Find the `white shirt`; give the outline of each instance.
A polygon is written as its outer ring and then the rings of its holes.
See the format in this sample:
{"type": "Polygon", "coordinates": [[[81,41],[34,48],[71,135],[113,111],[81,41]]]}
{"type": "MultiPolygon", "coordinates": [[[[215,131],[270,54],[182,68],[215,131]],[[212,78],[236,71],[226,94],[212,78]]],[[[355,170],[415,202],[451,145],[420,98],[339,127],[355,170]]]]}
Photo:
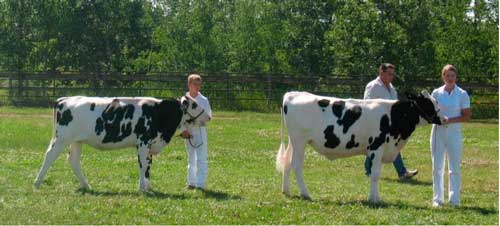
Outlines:
{"type": "Polygon", "coordinates": [[[197,94],[196,98],[192,97],[188,91],[186,94],[186,95],[196,100],[200,107],[201,106],[203,108],[210,117],[211,119],[212,117],[212,113],[210,105],[208,99],[199,92],[198,91],[198,96],[197,94]]]}
{"type": "Polygon", "coordinates": [[[391,83],[389,84],[389,88],[383,83],[381,79],[377,75],[377,78],[368,83],[366,86],[363,99],[375,99],[379,98],[382,99],[397,100],[398,97],[395,89],[391,83]]]}
{"type": "MultiPolygon", "coordinates": [[[[462,115],[462,110],[465,109],[470,108],[470,98],[466,91],[462,89],[455,84],[453,90],[449,94],[445,89],[445,85],[433,90],[432,94],[431,94],[433,98],[435,98],[442,114],[447,117],[450,118],[458,117],[462,115]]],[[[450,126],[460,128],[461,123],[453,123],[448,125],[450,126]]]]}

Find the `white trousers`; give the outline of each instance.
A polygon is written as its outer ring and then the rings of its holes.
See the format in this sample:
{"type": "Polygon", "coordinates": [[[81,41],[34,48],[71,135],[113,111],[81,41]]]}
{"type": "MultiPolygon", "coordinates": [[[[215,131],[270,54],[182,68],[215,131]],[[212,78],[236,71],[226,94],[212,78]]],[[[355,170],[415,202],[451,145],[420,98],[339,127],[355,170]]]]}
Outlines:
{"type": "Polygon", "coordinates": [[[453,125],[445,126],[433,125],[431,133],[431,148],[433,177],[433,203],[444,204],[444,174],[445,156],[447,156],[448,164],[448,175],[449,179],[448,188],[448,193],[449,203],[453,205],[459,205],[460,201],[461,179],[461,164],[462,138],[461,129],[459,125],[453,125]]]}
{"type": "Polygon", "coordinates": [[[187,180],[189,185],[202,188],[205,188],[205,184],[207,176],[208,171],[207,152],[207,133],[205,127],[195,127],[193,128],[189,128],[188,131],[192,136],[191,140],[186,138],[185,143],[188,153],[188,169],[187,180]]]}

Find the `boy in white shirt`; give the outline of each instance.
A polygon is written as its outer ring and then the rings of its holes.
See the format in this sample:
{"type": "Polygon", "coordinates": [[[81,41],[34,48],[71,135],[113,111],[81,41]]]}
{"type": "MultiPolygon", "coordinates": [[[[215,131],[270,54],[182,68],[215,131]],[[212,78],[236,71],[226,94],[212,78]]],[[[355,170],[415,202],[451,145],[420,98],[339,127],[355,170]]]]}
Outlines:
{"type": "MultiPolygon", "coordinates": [[[[185,144],[188,151],[188,172],[187,179],[188,183],[187,188],[190,189],[196,189],[196,188],[204,190],[206,181],[208,168],[207,155],[207,132],[205,126],[191,126],[182,132],[181,136],[185,139],[185,144]]],[[[201,108],[202,107],[210,117],[212,117],[211,108],[208,99],[199,92],[201,87],[201,77],[197,74],[192,74],[188,76],[188,87],[189,91],[185,95],[195,99],[201,108]]]]}

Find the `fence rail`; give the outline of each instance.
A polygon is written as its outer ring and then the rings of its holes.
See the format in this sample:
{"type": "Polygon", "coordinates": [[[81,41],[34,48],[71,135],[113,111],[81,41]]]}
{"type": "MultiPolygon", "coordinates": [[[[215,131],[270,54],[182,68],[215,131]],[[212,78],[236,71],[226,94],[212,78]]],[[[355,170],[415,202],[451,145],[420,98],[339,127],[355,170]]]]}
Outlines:
{"type": "MultiPolygon", "coordinates": [[[[152,96],[160,98],[182,96],[186,91],[186,72],[174,72],[139,74],[97,73],[69,72],[60,73],[52,72],[5,72],[0,72],[0,105],[29,106],[51,106],[57,97],[75,95],[104,96],[152,96]]],[[[279,109],[282,96],[286,91],[297,90],[309,91],[316,94],[346,98],[362,98],[365,85],[376,76],[370,75],[345,76],[337,75],[265,74],[213,73],[201,73],[203,77],[203,94],[209,98],[214,109],[229,110],[273,111],[279,109]]],[[[471,94],[473,115],[477,118],[498,118],[498,76],[464,76],[459,85],[471,94]]],[[[435,75],[426,77],[409,77],[405,79],[396,78],[394,84],[401,95],[407,92],[416,92],[424,89],[431,90],[443,84],[435,75]]]]}

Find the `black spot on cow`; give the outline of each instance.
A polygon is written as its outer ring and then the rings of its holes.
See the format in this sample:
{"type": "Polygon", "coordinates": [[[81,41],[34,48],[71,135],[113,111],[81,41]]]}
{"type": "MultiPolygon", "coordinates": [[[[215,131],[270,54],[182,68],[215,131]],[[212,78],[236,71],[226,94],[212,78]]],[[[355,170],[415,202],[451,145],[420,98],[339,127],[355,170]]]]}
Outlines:
{"type": "Polygon", "coordinates": [[[324,145],[325,147],[330,148],[335,148],[340,144],[340,140],[334,133],[334,126],[332,125],[328,125],[324,131],[324,133],[326,141],[324,145]]]}
{"type": "Polygon", "coordinates": [[[192,109],[196,109],[198,105],[196,102],[193,102],[192,105],[192,109]]]}
{"type": "Polygon", "coordinates": [[[143,114],[139,118],[137,123],[134,129],[134,132],[141,143],[141,145],[150,145],[153,139],[160,133],[163,140],[167,143],[169,143],[177,128],[180,123],[182,116],[183,112],[181,107],[181,103],[177,100],[173,99],[165,100],[164,99],[161,103],[157,103],[153,105],[143,105],[142,110],[143,114]]]}
{"type": "Polygon", "coordinates": [[[349,141],[346,145],[346,149],[350,149],[356,147],[360,146],[359,145],[359,143],[355,142],[355,135],[353,135],[355,134],[351,135],[351,139],[349,141]]]}
{"type": "Polygon", "coordinates": [[[91,103],[90,110],[90,111],[94,111],[96,104],[95,103],[91,103]]]}
{"type": "MultiPolygon", "coordinates": [[[[326,99],[322,99],[318,101],[318,105],[322,108],[323,108],[327,107],[330,103],[330,101],[326,99]]],[[[324,109],[323,110],[324,112],[324,109]]]]}
{"type": "Polygon", "coordinates": [[[360,106],[354,106],[353,108],[349,109],[346,110],[341,120],[340,117],[337,121],[338,125],[342,126],[343,124],[343,133],[345,134],[352,125],[360,118],[362,111],[360,106]]]}
{"type": "Polygon", "coordinates": [[[375,156],[375,153],[371,153],[368,157],[367,159],[368,163],[367,161],[368,166],[367,164],[367,168],[366,171],[367,169],[366,175],[370,175],[371,173],[371,169],[373,164],[373,160],[375,156]]]}
{"type": "Polygon", "coordinates": [[[57,117],[56,121],[57,121],[59,125],[67,126],[73,119],[73,117],[70,110],[68,109],[64,111],[63,111],[61,115],[60,111],[57,111],[57,117]]]}
{"type": "Polygon", "coordinates": [[[70,110],[68,108],[65,112],[64,110],[63,112],[64,106],[61,99],[61,102],[56,102],[54,106],[54,114],[56,122],[57,123],[60,125],[67,126],[73,119],[73,117],[70,110]]]}
{"type": "Polygon", "coordinates": [[[63,103],[59,102],[57,102],[55,106],[55,108],[56,108],[60,111],[62,111],[63,107],[64,107],[63,103]]]}
{"type": "Polygon", "coordinates": [[[189,105],[188,97],[186,97],[186,99],[182,101],[182,108],[183,114],[187,114],[186,108],[187,109],[189,105]]]}
{"type": "Polygon", "coordinates": [[[135,108],[133,104],[129,104],[122,106],[119,105],[119,99],[114,99],[112,103],[107,106],[103,111],[100,117],[96,119],[96,125],[94,129],[97,135],[100,135],[105,130],[105,135],[102,141],[104,143],[108,143],[112,142],[114,143],[119,142],[131,135],[132,131],[132,124],[131,120],[133,116],[135,108]]]}
{"type": "Polygon", "coordinates": [[[101,117],[100,117],[96,119],[96,122],[95,131],[98,136],[101,134],[104,129],[104,122],[101,117]]]}
{"type": "Polygon", "coordinates": [[[334,115],[339,119],[342,117],[342,113],[345,107],[345,102],[343,101],[335,101],[332,105],[332,110],[334,115]]]}
{"type": "Polygon", "coordinates": [[[285,116],[287,114],[288,110],[288,109],[287,105],[284,105],[283,109],[285,116]]]}
{"type": "Polygon", "coordinates": [[[145,173],[145,177],[149,179],[150,177],[150,170],[152,163],[152,157],[150,154],[147,158],[148,162],[148,166],[145,173]]]}
{"type": "Polygon", "coordinates": [[[412,133],[416,128],[416,126],[419,122],[419,117],[413,102],[409,101],[397,101],[391,108],[391,122],[390,135],[395,139],[400,138],[406,140],[412,133]]]}
{"type": "Polygon", "coordinates": [[[368,140],[368,142],[370,145],[373,141],[373,137],[370,136],[368,140]]]}
{"type": "Polygon", "coordinates": [[[138,156],[137,154],[139,166],[142,170],[142,164],[140,158],[139,154],[138,156]]]}
{"type": "Polygon", "coordinates": [[[381,118],[380,123],[380,134],[372,141],[374,142],[370,142],[370,150],[377,150],[385,141],[386,136],[389,132],[390,130],[389,119],[387,115],[383,115],[381,118]]]}
{"type": "Polygon", "coordinates": [[[386,137],[386,143],[389,143],[389,139],[390,141],[389,137],[386,137]]]}

